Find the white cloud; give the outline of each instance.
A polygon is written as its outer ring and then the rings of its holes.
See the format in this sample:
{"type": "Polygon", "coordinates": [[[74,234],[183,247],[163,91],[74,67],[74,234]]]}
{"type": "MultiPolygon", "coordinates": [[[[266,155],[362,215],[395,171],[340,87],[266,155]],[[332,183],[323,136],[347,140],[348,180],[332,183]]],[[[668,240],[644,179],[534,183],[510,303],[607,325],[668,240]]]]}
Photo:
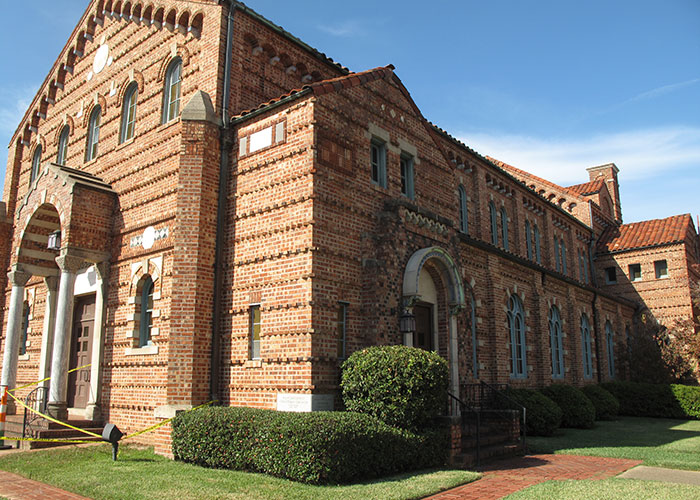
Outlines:
{"type": "Polygon", "coordinates": [[[30,85],[22,88],[6,87],[0,88],[0,141],[5,138],[4,145],[7,145],[12,135],[16,129],[36,94],[38,86],[30,85]]]}
{"type": "Polygon", "coordinates": [[[561,185],[569,185],[587,181],[586,167],[614,162],[628,180],[647,178],[665,171],[692,166],[700,166],[700,127],[669,127],[636,130],[574,139],[547,138],[519,135],[506,135],[482,133],[459,133],[457,137],[482,155],[488,155],[561,185]]]}
{"type": "Polygon", "coordinates": [[[695,78],[687,81],[666,85],[638,94],[627,101],[628,102],[652,99],[656,97],[674,92],[682,88],[693,85],[700,82],[700,78],[695,78]]]}
{"type": "Polygon", "coordinates": [[[340,37],[360,36],[364,34],[363,24],[356,20],[348,20],[339,24],[333,25],[319,25],[318,29],[333,36],[340,37]]]}

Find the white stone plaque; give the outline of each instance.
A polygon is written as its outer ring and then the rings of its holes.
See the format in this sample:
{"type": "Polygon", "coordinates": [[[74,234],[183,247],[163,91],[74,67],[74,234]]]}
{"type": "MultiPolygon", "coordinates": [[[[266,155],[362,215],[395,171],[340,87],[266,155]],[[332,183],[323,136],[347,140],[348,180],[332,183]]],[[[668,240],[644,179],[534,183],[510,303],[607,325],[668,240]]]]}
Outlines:
{"type": "Polygon", "coordinates": [[[94,74],[98,74],[104,69],[107,64],[109,57],[109,46],[103,43],[98,49],[95,55],[93,63],[93,70],[94,74]]]}
{"type": "Polygon", "coordinates": [[[301,412],[324,411],[332,411],[334,408],[334,399],[333,395],[327,394],[299,394],[277,393],[277,411],[301,412]]]}

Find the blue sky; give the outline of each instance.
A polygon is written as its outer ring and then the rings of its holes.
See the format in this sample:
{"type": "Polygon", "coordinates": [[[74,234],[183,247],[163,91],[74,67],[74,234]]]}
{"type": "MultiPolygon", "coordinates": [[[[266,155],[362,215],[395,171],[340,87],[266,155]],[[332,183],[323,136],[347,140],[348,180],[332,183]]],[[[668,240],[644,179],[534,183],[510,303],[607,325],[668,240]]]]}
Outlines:
{"type": "MultiPolygon", "coordinates": [[[[587,2],[564,0],[396,1],[249,0],[249,6],[355,72],[391,63],[426,117],[483,154],[495,157],[563,185],[588,181],[586,167],[614,161],[619,166],[624,220],[629,222],[690,212],[695,217],[700,208],[700,0],[591,0],[587,2]]],[[[87,4],[87,0],[38,0],[31,2],[3,2],[5,25],[0,34],[3,49],[0,53],[0,165],[3,180],[9,139],[87,4]]]]}

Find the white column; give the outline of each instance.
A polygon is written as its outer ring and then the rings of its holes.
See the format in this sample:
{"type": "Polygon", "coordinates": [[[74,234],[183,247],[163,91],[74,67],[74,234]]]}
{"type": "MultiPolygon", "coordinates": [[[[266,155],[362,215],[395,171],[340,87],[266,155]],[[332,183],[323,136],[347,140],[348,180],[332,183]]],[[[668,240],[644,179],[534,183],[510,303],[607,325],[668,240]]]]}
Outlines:
{"type": "Polygon", "coordinates": [[[68,255],[62,255],[56,258],[56,262],[61,272],[56,311],[56,320],[52,358],[48,409],[48,413],[56,418],[63,420],[67,419],[67,376],[73,317],[74,287],[77,273],[85,261],[79,257],[68,255]]]}
{"type": "MultiPolygon", "coordinates": [[[[20,271],[16,267],[8,274],[9,282],[12,286],[5,343],[5,346],[0,384],[0,390],[7,388],[11,389],[15,387],[19,352],[19,346],[23,316],[24,294],[25,285],[30,278],[31,274],[20,271]]],[[[14,413],[14,405],[8,405],[8,413],[14,413]]]]}
{"type": "Polygon", "coordinates": [[[86,407],[85,416],[86,419],[95,421],[101,419],[101,396],[100,392],[102,369],[102,362],[105,332],[105,320],[106,306],[107,286],[109,266],[108,262],[103,262],[95,266],[98,279],[96,294],[94,325],[94,334],[92,344],[92,351],[90,377],[90,389],[89,400],[86,407]]]}
{"type": "MultiPolygon", "coordinates": [[[[47,292],[45,305],[40,364],[39,367],[38,380],[42,380],[50,376],[51,359],[52,355],[56,313],[56,304],[58,285],[58,277],[53,276],[43,278],[47,288],[47,292]]],[[[44,388],[49,388],[49,381],[45,381],[40,384],[44,388]]]]}

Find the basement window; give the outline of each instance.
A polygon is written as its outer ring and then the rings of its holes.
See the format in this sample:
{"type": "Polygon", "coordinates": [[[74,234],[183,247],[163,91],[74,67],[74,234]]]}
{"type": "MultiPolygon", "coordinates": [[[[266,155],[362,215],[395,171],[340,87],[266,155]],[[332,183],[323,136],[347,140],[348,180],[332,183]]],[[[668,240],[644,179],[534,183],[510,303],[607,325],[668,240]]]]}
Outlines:
{"type": "Polygon", "coordinates": [[[629,274],[629,279],[634,282],[637,281],[641,281],[642,279],[641,269],[641,265],[637,263],[638,264],[631,264],[628,266],[629,274]]]}
{"type": "Polygon", "coordinates": [[[668,278],[668,269],[666,260],[654,261],[655,273],[656,279],[668,278]]]}

